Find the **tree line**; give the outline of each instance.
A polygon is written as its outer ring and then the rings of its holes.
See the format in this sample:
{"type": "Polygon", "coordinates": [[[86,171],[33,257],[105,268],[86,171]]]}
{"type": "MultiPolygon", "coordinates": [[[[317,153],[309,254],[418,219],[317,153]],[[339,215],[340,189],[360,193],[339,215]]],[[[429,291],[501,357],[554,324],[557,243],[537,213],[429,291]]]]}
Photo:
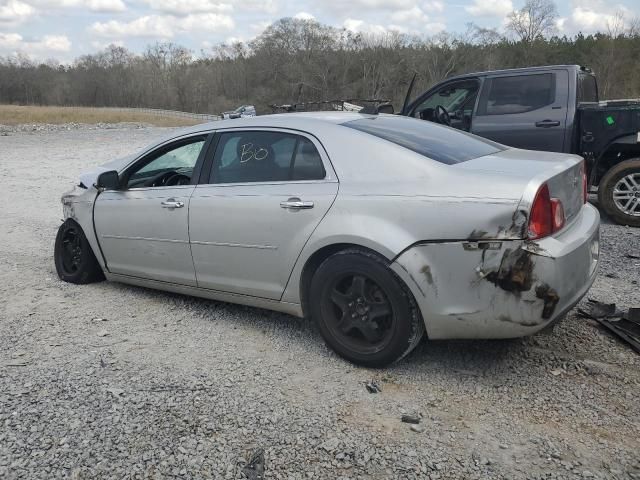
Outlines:
{"type": "MultiPolygon", "coordinates": [[[[0,57],[0,103],[18,104],[165,108],[202,113],[216,113],[244,104],[254,104],[259,113],[268,113],[270,104],[353,98],[387,98],[400,108],[412,75],[417,74],[416,93],[449,76],[466,72],[549,64],[578,64],[590,67],[598,76],[601,98],[640,98],[640,29],[637,22],[625,25],[621,17],[604,32],[570,37],[551,34],[553,22],[535,17],[546,13],[542,10],[527,13],[515,12],[509,19],[506,36],[495,31],[471,25],[462,34],[442,33],[426,38],[391,32],[383,35],[356,33],[307,20],[284,18],[272,24],[260,35],[249,43],[221,44],[197,55],[182,46],[171,43],[158,43],[148,46],[142,54],[136,54],[122,47],[113,45],[95,54],[81,56],[68,66],[52,60],[39,64],[23,56],[0,57]]],[[[551,0],[529,0],[528,6],[549,6],[551,0]]]]}

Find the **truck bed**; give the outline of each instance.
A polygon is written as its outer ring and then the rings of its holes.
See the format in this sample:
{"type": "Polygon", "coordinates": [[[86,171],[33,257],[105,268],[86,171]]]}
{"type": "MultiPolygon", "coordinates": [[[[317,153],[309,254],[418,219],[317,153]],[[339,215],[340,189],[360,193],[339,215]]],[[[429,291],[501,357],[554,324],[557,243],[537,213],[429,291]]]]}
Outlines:
{"type": "Polygon", "coordinates": [[[583,155],[590,153],[597,155],[605,151],[607,146],[615,139],[626,136],[636,135],[635,142],[640,141],[640,99],[627,99],[623,100],[612,100],[589,103],[582,103],[578,105],[579,140],[579,150],[583,155]]]}

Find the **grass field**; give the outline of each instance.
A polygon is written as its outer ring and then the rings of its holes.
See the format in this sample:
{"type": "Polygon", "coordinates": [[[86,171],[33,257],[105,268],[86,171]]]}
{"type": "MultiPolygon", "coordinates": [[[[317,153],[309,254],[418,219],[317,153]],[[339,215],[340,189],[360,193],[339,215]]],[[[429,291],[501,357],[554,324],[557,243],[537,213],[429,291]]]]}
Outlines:
{"type": "Polygon", "coordinates": [[[8,125],[29,124],[46,124],[81,123],[87,124],[128,122],[147,123],[157,126],[169,127],[174,126],[186,126],[204,122],[202,120],[158,115],[144,112],[134,112],[123,110],[107,108],[75,107],[30,106],[0,105],[0,124],[8,125]]]}

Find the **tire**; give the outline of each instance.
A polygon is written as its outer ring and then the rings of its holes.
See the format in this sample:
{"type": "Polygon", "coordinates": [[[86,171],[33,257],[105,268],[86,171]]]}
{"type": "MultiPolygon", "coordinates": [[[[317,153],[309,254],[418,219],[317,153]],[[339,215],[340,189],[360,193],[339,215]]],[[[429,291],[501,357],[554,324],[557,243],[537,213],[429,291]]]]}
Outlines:
{"type": "Polygon", "coordinates": [[[68,219],[60,226],[56,237],[54,253],[54,259],[57,273],[60,279],[66,282],[77,284],[86,284],[103,280],[105,278],[102,270],[81,227],[74,220],[68,219]]]}
{"type": "Polygon", "coordinates": [[[623,161],[613,167],[605,174],[600,183],[598,193],[598,198],[599,204],[609,217],[619,224],[640,227],[640,158],[636,158],[623,161]],[[625,204],[627,208],[625,212],[625,204]]]}
{"type": "Polygon", "coordinates": [[[385,261],[373,253],[357,249],[349,249],[332,254],[318,268],[310,281],[309,302],[311,314],[328,346],[346,360],[365,367],[381,368],[398,361],[414,349],[424,334],[424,325],[413,296],[401,279],[390,269],[385,261]]]}

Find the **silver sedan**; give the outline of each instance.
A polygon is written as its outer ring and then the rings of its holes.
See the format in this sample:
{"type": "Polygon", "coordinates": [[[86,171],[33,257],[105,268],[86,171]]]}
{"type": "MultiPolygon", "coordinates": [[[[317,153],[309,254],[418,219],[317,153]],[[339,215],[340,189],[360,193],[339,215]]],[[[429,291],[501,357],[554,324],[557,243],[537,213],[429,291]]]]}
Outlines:
{"type": "Polygon", "coordinates": [[[409,353],[425,334],[430,339],[518,337],[534,333],[563,317],[587,292],[597,273],[599,214],[587,201],[584,163],[579,156],[516,150],[443,126],[405,117],[332,112],[264,116],[200,125],[176,133],[134,155],[110,163],[81,176],[79,186],[62,197],[64,219],[56,238],[55,261],[59,278],[76,284],[104,279],[312,317],[329,346],[351,362],[374,367],[388,365],[409,353]]]}

